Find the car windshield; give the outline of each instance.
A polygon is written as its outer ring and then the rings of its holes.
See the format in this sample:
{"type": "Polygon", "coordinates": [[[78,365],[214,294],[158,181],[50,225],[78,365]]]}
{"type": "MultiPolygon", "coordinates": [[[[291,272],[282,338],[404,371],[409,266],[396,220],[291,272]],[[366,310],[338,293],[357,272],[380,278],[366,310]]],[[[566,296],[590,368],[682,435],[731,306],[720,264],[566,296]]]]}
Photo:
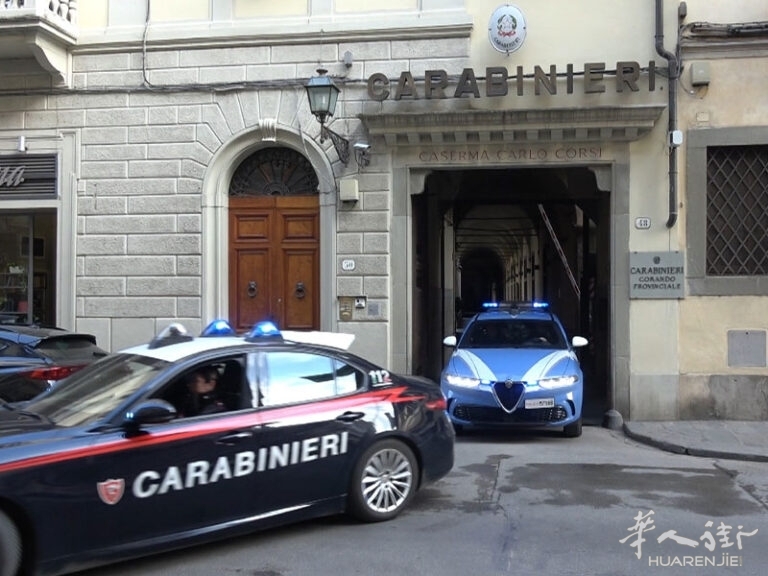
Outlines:
{"type": "Polygon", "coordinates": [[[140,389],[170,364],[166,361],[138,355],[113,354],[87,366],[63,380],[52,389],[25,405],[23,410],[44,416],[57,425],[66,427],[77,426],[97,421],[111,413],[127,398],[140,389]]]}
{"type": "Polygon", "coordinates": [[[476,320],[469,325],[459,344],[459,348],[518,348],[527,347],[532,348],[565,349],[567,345],[559,327],[553,320],[539,320],[511,318],[510,319],[476,320]]]}

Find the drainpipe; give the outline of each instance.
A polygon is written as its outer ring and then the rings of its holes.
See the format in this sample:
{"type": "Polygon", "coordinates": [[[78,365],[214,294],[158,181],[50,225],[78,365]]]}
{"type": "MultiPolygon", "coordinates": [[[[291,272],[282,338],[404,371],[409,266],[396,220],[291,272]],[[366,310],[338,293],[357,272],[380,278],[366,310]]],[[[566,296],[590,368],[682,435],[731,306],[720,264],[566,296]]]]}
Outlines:
{"type": "MultiPolygon", "coordinates": [[[[672,135],[677,129],[677,113],[676,109],[677,81],[679,74],[679,63],[676,55],[664,49],[663,42],[664,38],[663,29],[663,12],[662,8],[663,0],[655,0],[656,14],[656,24],[655,47],[658,54],[668,61],[668,136],[670,148],[669,153],[669,216],[666,224],[667,228],[672,228],[677,221],[678,211],[677,177],[678,173],[677,162],[677,145],[671,142],[672,135]]],[[[679,18],[684,17],[686,9],[683,1],[678,11],[679,18]]]]}

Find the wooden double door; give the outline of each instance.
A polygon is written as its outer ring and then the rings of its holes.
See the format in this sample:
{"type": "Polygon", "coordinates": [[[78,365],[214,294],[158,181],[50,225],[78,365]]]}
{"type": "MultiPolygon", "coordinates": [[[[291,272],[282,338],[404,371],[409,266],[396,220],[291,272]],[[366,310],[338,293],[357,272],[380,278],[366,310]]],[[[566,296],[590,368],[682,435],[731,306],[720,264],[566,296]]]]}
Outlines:
{"type": "Polygon", "coordinates": [[[299,330],[319,329],[319,201],[317,195],[309,196],[266,196],[230,197],[229,212],[229,295],[230,321],[237,330],[249,330],[257,321],[272,320],[280,329],[299,330]]]}

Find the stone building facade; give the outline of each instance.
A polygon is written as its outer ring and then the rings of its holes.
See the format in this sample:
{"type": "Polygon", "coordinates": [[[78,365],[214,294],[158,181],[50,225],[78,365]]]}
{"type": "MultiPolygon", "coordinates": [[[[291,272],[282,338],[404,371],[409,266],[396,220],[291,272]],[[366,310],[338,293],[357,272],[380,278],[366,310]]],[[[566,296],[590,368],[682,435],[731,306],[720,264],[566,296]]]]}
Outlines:
{"type": "Polygon", "coordinates": [[[0,7],[0,214],[10,250],[1,265],[19,271],[16,253],[23,254],[25,285],[6,289],[3,305],[8,317],[38,320],[92,333],[111,351],[148,340],[170,322],[182,322],[193,333],[217,317],[243,324],[268,316],[293,327],[356,333],[354,350],[393,369],[436,377],[444,357],[440,342],[462,322],[456,307],[487,297],[514,299],[545,298],[553,302],[571,331],[591,336],[589,356],[593,408],[635,419],[722,418],[763,419],[768,415],[766,345],[766,228],[768,121],[766,8],[744,1],[715,6],[705,0],[641,2],[520,0],[514,7],[483,0],[297,1],[254,3],[241,0],[68,0],[11,0],[0,7]],[[340,89],[339,103],[324,132],[309,108],[305,86],[321,67],[340,89]],[[748,182],[733,176],[746,170],[754,177],[748,182]],[[733,190],[743,199],[730,209],[733,190]]]}

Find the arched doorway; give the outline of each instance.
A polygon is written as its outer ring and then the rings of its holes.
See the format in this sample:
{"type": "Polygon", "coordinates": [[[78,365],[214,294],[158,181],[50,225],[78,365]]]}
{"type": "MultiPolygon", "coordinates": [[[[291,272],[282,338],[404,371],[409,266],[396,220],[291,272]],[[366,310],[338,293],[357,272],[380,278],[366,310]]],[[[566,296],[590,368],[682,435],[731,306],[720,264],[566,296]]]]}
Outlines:
{"type": "Polygon", "coordinates": [[[247,329],[260,320],[272,320],[282,329],[320,329],[320,272],[319,261],[320,237],[318,179],[309,161],[299,152],[283,147],[261,148],[243,160],[234,172],[229,189],[229,317],[236,329],[247,329]]]}
{"type": "Polygon", "coordinates": [[[569,336],[586,336],[591,345],[578,351],[585,377],[585,415],[592,420],[601,418],[608,404],[611,381],[609,300],[611,296],[611,195],[598,185],[595,171],[582,167],[554,168],[507,168],[448,170],[427,175],[423,183],[414,177],[414,183],[423,187],[423,194],[412,194],[414,273],[413,372],[438,379],[448,357],[442,339],[453,331],[462,330],[467,318],[482,310],[483,301],[542,299],[549,303],[562,321],[569,336]],[[446,321],[455,311],[455,323],[446,321]]]}

